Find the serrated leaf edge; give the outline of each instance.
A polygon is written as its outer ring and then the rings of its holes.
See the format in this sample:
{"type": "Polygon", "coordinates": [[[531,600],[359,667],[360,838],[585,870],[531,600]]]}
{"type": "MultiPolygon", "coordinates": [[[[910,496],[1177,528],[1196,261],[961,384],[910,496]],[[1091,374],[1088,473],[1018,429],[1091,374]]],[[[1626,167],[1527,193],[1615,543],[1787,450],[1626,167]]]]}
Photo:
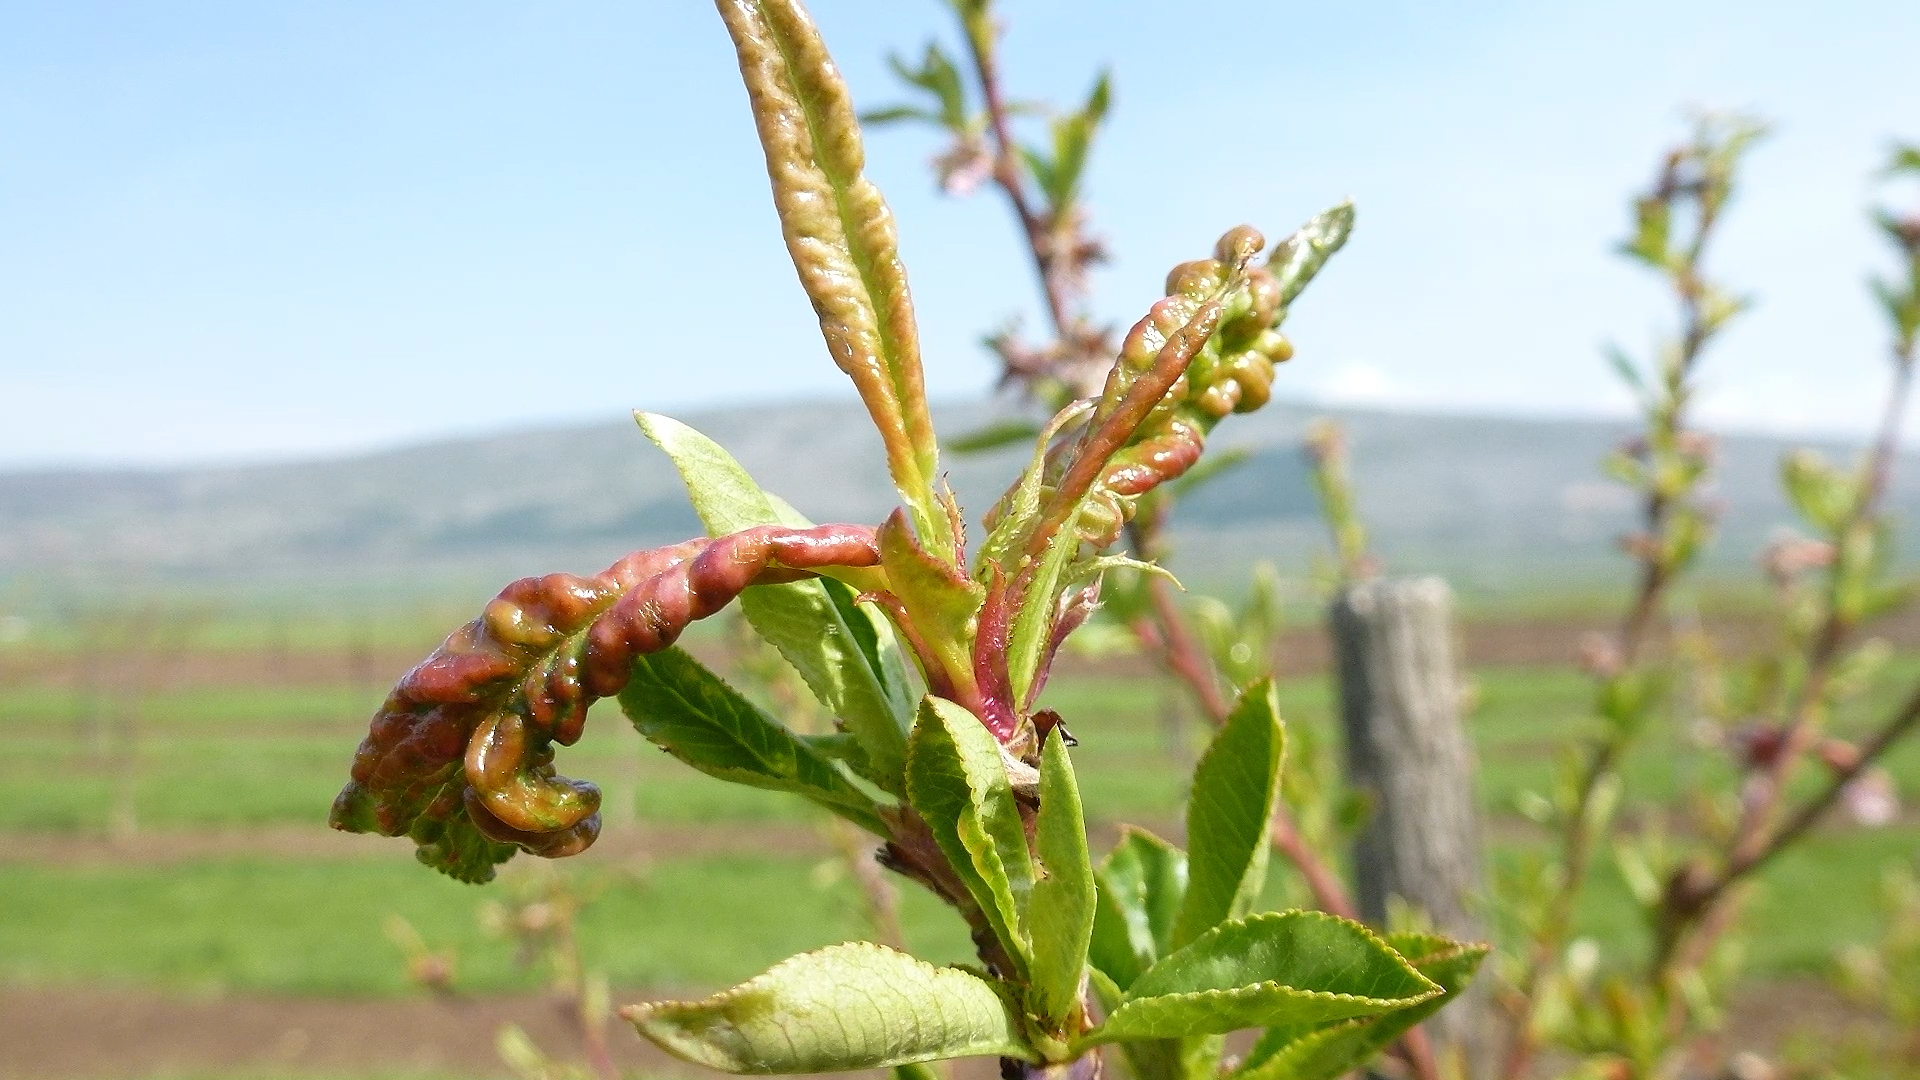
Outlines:
{"type": "MultiPolygon", "coordinates": [[[[1298,910],[1294,911],[1257,913],[1240,920],[1219,924],[1181,948],[1156,961],[1155,966],[1168,962],[1189,949],[1195,949],[1212,936],[1239,927],[1284,918],[1310,918],[1341,923],[1359,931],[1395,960],[1410,974],[1430,988],[1426,993],[1406,998],[1380,998],[1339,992],[1304,990],[1271,980],[1238,987],[1135,998],[1131,993],[1099,1026],[1085,1033],[1071,1045],[1076,1050],[1129,1039],[1135,1036],[1102,1037],[1102,1033],[1134,1003],[1146,1001],[1180,1003],[1232,1000],[1274,990],[1284,990],[1299,998],[1326,1001],[1347,1001],[1386,1006],[1395,1010],[1419,1004],[1445,993],[1445,989],[1412,966],[1410,961],[1364,924],[1322,912],[1298,910]]],[[[1139,977],[1146,977],[1151,967],[1139,977]]]]}
{"type": "MultiPolygon", "coordinates": [[[[759,975],[724,991],[698,1001],[672,1000],[648,1002],[625,1006],[618,1010],[619,1015],[633,1025],[641,1035],[676,1057],[717,1068],[722,1067],[681,1052],[647,1030],[644,1025],[658,1013],[672,1009],[717,1010],[738,999],[757,992],[785,972],[808,961],[846,954],[868,954],[903,959],[931,974],[946,972],[967,975],[981,982],[1000,999],[1010,1035],[1016,1038],[1023,1036],[1023,1027],[1004,984],[974,969],[960,966],[943,967],[876,943],[860,941],[849,941],[788,957],[759,975]]],[[[1038,1060],[1030,1046],[1009,1043],[979,1048],[961,1056],[990,1055],[1014,1057],[1030,1061],[1038,1060]]],[[[877,1068],[940,1060],[943,1055],[936,1053],[902,1059],[877,1068]]]]}

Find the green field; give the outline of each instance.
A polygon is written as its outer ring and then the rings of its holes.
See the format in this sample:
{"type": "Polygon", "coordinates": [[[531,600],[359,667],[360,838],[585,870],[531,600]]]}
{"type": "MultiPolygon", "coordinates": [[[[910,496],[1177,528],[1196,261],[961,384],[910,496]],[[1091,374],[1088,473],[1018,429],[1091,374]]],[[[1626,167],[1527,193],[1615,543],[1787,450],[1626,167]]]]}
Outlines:
{"type": "MultiPolygon", "coordinates": [[[[390,856],[322,862],[243,857],[156,867],[10,867],[0,937],[0,977],[19,984],[106,983],[195,991],[261,991],[334,995],[384,995],[408,992],[398,953],[381,935],[384,919],[403,914],[435,948],[451,948],[458,956],[458,985],[472,992],[533,988],[538,980],[513,966],[510,947],[483,934],[476,914],[489,892],[439,878],[394,851],[390,856]]],[[[768,855],[662,859],[629,873],[600,867],[576,870],[597,896],[582,920],[582,941],[593,961],[618,985],[656,989],[713,988],[744,979],[795,952],[865,935],[855,898],[845,879],[824,859],[768,855]]],[[[1877,923],[1868,897],[1885,861],[1913,854],[1920,830],[1901,828],[1835,837],[1794,853],[1771,871],[1755,905],[1749,957],[1757,974],[1819,973],[1837,943],[1868,938],[1877,923]]],[[[917,891],[905,895],[905,931],[917,954],[939,961],[964,961],[970,951],[959,919],[917,891]]],[[[1581,931],[1633,951],[1637,936],[1623,888],[1605,873],[1581,915],[1581,931]]]]}
{"type": "MultiPolygon", "coordinates": [[[[116,804],[129,793],[140,826],[156,828],[209,828],[322,823],[377,696],[339,688],[202,688],[153,694],[141,702],[130,741],[113,722],[88,721],[69,693],[54,687],[0,689],[0,737],[11,751],[0,760],[0,831],[104,831],[116,804]]],[[[1060,711],[1082,743],[1076,754],[1090,816],[1100,819],[1164,822],[1179,814],[1182,776],[1166,762],[1198,752],[1190,724],[1176,731],[1161,719],[1170,694],[1154,679],[1066,676],[1049,687],[1046,704],[1060,711]]],[[[1481,798],[1491,814],[1508,813],[1518,793],[1546,785],[1557,753],[1588,729],[1589,681],[1572,669],[1494,668],[1474,674],[1477,703],[1468,721],[1479,753],[1481,798]]],[[[600,704],[580,745],[561,751],[561,770],[596,781],[645,820],[672,822],[803,820],[810,811],[796,799],[712,781],[644,744],[610,703],[600,704]]],[[[1625,766],[1630,788],[1641,797],[1666,801],[1698,781],[1730,774],[1709,763],[1716,777],[1689,773],[1701,755],[1675,753],[1674,736],[1651,738],[1625,766]]],[[[1329,690],[1323,678],[1290,680],[1281,687],[1282,711],[1302,736],[1332,739],[1329,690]]],[[[1896,661],[1838,726],[1844,732],[1890,709],[1920,672],[1920,657],[1896,661]]],[[[1896,750],[1887,763],[1904,790],[1920,784],[1920,741],[1896,750]]]]}
{"type": "MultiPolygon", "coordinates": [[[[433,944],[457,951],[461,986],[478,991],[531,986],[503,944],[483,936],[475,912],[494,892],[455,884],[414,865],[403,842],[366,839],[346,856],[248,855],[148,863],[92,860],[15,863],[0,898],[0,980],[17,985],[107,983],[170,989],[377,995],[406,992],[397,952],[382,936],[383,919],[402,914],[433,944]]],[[[373,701],[352,691],[239,687],[156,694],[141,703],[133,742],[85,719],[64,691],[16,688],[0,693],[0,736],[11,750],[0,764],[0,831],[81,837],[103,832],[128,789],[139,829],[164,833],[320,826],[373,701]]],[[[826,855],[677,853],[624,867],[594,854],[565,866],[600,893],[582,923],[589,954],[618,984],[659,988],[716,986],[750,975],[783,956],[863,932],[853,892],[826,855]]],[[[1885,863],[1920,849],[1920,830],[1902,825],[1873,831],[1834,827],[1769,871],[1752,908],[1751,962],[1761,973],[1818,972],[1837,945],[1873,931],[1872,884],[1885,863]]],[[[1082,742],[1075,754],[1091,817],[1172,827],[1180,812],[1181,776],[1167,762],[1195,748],[1162,719],[1166,691],[1150,679],[1067,676],[1048,692],[1082,742]]],[[[1557,749],[1583,730],[1588,682],[1573,670],[1493,669],[1476,675],[1478,704],[1471,718],[1496,860],[1520,859],[1538,839],[1508,808],[1517,792],[1547,782],[1557,749]]],[[[793,799],[711,781],[643,744],[615,711],[602,709],[580,745],[562,752],[562,769],[603,783],[613,803],[608,820],[733,827],[750,836],[757,822],[810,822],[813,812],[793,799]]],[[[917,950],[936,959],[961,959],[967,943],[956,918],[910,889],[903,917],[917,950]]],[[[1608,870],[1581,915],[1583,931],[1632,953],[1640,939],[1624,890],[1608,870]]],[[[1696,780],[1657,739],[1628,764],[1635,790],[1666,801],[1696,780]]],[[[1329,694],[1323,679],[1285,684],[1282,705],[1299,734],[1329,738],[1329,694]]],[[[1868,716],[1920,671],[1920,662],[1905,659],[1886,672],[1868,716]]],[[[1920,786],[1920,746],[1909,746],[1890,762],[1904,789],[1920,786]]],[[[1276,865],[1274,902],[1297,893],[1289,871],[1276,865]]]]}

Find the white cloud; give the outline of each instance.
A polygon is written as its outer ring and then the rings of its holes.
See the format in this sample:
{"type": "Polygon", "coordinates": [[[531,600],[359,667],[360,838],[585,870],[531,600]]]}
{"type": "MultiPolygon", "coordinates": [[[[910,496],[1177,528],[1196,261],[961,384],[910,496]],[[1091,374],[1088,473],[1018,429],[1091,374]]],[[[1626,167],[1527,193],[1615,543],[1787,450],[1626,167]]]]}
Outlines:
{"type": "Polygon", "coordinates": [[[1359,406],[1404,405],[1420,403],[1424,397],[1374,364],[1362,361],[1351,361],[1339,364],[1313,385],[1311,392],[1313,396],[1329,404],[1359,406]]]}

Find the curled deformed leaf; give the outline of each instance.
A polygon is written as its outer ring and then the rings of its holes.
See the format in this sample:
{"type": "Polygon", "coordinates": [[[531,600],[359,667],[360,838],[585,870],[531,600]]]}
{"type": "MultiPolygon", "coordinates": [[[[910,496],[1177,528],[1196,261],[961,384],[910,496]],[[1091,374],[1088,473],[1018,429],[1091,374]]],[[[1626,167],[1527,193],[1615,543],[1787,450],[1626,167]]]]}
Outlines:
{"type": "Polygon", "coordinates": [[[896,599],[927,655],[922,659],[934,669],[927,672],[930,679],[941,680],[942,693],[950,689],[969,690],[973,683],[972,648],[975,622],[988,590],[965,575],[959,568],[933,554],[916,540],[900,511],[893,512],[877,531],[882,566],[887,574],[889,593],[896,599]]]}
{"type": "Polygon", "coordinates": [[[402,679],[377,712],[355,756],[350,781],[335,800],[329,822],[338,830],[415,837],[423,861],[462,880],[485,881],[515,847],[552,858],[574,854],[592,843],[599,830],[597,790],[555,774],[552,748],[580,738],[590,704],[625,687],[635,658],[669,648],[692,622],[715,613],[755,583],[785,582],[819,566],[874,566],[880,556],[871,529],[834,524],[807,530],[768,526],[631,554],[594,578],[558,574],[516,581],[402,679]]]}
{"type": "MultiPolygon", "coordinates": [[[[760,586],[742,595],[742,610],[758,635],[773,645],[801,676],[818,700],[859,740],[868,762],[870,779],[897,795],[915,701],[898,644],[886,619],[852,601],[852,594],[837,581],[818,579],[760,586]]],[[[670,458],[686,486],[693,506],[711,536],[772,524],[804,528],[812,524],[778,498],[764,491],[729,452],[693,428],[660,414],[635,413],[642,432],[670,458]]],[[[884,587],[885,578],[876,568],[821,568],[862,590],[884,587]]]]}
{"type": "Polygon", "coordinates": [[[948,544],[952,527],[936,494],[937,442],[926,402],[918,338],[906,274],[899,258],[893,217],[879,190],[863,175],[864,153],[856,114],[846,87],[811,18],[797,0],[718,0],[718,7],[733,41],[750,99],[789,253],[817,315],[832,358],[852,379],[886,445],[889,469],[924,544],[948,544]]]}
{"type": "Polygon", "coordinates": [[[960,969],[938,967],[872,943],[848,943],[792,957],[742,985],[700,1002],[659,1002],[629,1006],[620,1012],[644,1037],[682,1060],[736,1074],[791,1074],[882,1068],[967,1056],[1035,1057],[1017,1020],[995,983],[960,969]]]}

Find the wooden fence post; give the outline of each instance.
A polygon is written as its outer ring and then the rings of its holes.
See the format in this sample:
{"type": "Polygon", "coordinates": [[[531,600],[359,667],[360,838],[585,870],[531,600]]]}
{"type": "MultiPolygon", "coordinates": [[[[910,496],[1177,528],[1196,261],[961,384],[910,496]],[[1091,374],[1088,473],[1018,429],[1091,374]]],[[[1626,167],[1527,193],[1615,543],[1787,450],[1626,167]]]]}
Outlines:
{"type": "MultiPolygon", "coordinates": [[[[1357,900],[1364,919],[1385,926],[1391,897],[1424,914],[1435,929],[1455,939],[1484,940],[1478,909],[1483,894],[1483,864],[1473,786],[1473,755],[1460,720],[1460,686],[1456,676],[1450,588],[1438,577],[1373,579],[1348,586],[1337,595],[1330,610],[1349,783],[1367,798],[1368,818],[1354,850],[1357,900]]],[[[1469,1076],[1484,1075],[1491,1040],[1488,980],[1484,972],[1465,996],[1426,1023],[1441,1055],[1459,1053],[1469,1076]]]]}

